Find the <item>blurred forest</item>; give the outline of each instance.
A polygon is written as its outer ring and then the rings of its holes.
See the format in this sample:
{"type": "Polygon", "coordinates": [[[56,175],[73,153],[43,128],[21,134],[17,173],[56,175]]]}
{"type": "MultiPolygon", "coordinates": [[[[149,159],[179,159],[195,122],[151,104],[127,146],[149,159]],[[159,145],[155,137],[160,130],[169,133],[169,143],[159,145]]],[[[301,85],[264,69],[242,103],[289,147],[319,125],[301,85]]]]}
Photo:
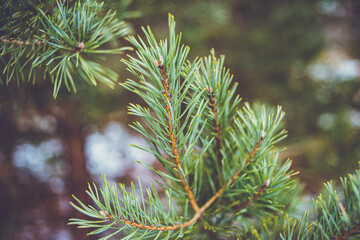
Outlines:
{"type": "MultiPolygon", "coordinates": [[[[133,0],[127,7],[128,12],[126,21],[131,25],[135,34],[141,34],[141,26],[151,25],[154,33],[164,38],[167,34],[167,15],[170,11],[175,17],[178,31],[183,33],[183,42],[191,47],[191,57],[208,55],[210,48],[215,48],[217,54],[225,54],[227,64],[239,85],[239,93],[244,101],[259,101],[273,105],[282,105],[286,113],[286,127],[289,133],[287,140],[281,143],[287,148],[282,157],[293,159],[293,169],[302,171],[298,176],[304,183],[306,192],[310,195],[318,192],[324,181],[337,178],[356,168],[360,157],[360,84],[359,80],[360,36],[360,2],[355,0],[277,0],[273,1],[259,0],[180,0],[133,0]]],[[[72,194],[86,202],[85,190],[89,181],[100,182],[102,174],[115,181],[128,182],[137,178],[150,179],[149,170],[135,163],[137,159],[154,164],[152,157],[129,146],[142,140],[126,126],[135,119],[126,114],[126,107],[129,102],[139,102],[138,98],[125,91],[119,86],[112,90],[105,86],[91,87],[79,83],[77,94],[67,92],[65,88],[61,89],[57,100],[52,97],[52,86],[49,81],[40,80],[34,85],[25,83],[18,86],[13,82],[8,86],[0,86],[0,239],[31,239],[48,240],[86,239],[85,232],[66,225],[69,218],[77,216],[68,203],[72,194]]],[[[122,83],[129,76],[120,60],[126,55],[109,57],[102,63],[117,71],[122,83]]],[[[107,7],[115,9],[124,6],[114,0],[106,1],[107,7]]]]}

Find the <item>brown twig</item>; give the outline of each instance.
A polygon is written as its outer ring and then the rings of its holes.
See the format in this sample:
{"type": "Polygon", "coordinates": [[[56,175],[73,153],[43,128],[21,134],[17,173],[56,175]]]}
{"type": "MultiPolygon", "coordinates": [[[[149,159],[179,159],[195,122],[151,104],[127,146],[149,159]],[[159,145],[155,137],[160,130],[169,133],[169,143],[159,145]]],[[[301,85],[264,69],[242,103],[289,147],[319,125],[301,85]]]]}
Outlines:
{"type": "Polygon", "coordinates": [[[166,110],[169,118],[168,123],[169,135],[171,142],[172,149],[177,169],[179,172],[178,174],[185,189],[189,198],[189,200],[195,212],[199,212],[199,207],[196,201],[193,193],[190,187],[186,182],[184,177],[182,176],[181,171],[181,164],[180,157],[174,133],[174,130],[172,126],[173,117],[170,109],[171,99],[168,82],[168,76],[164,69],[163,59],[161,55],[160,56],[160,64],[156,61],[154,61],[158,68],[160,72],[161,76],[161,81],[163,85],[163,94],[166,99],[166,110]]]}
{"type": "Polygon", "coordinates": [[[212,88],[207,86],[206,89],[208,93],[207,96],[209,100],[210,106],[210,108],[214,116],[215,120],[214,124],[215,124],[216,143],[216,148],[218,164],[220,166],[222,165],[221,148],[221,135],[219,122],[218,111],[216,107],[216,102],[212,88]]]}
{"type": "MultiPolygon", "coordinates": [[[[23,45],[28,46],[38,45],[39,46],[47,44],[47,42],[38,40],[32,41],[25,40],[8,39],[4,38],[0,38],[0,42],[8,44],[15,44],[21,46],[23,45]]],[[[82,51],[85,47],[85,45],[83,42],[79,42],[76,47],[73,47],[68,45],[67,47],[69,51],[74,52],[78,52],[82,51]]]]}
{"type": "Polygon", "coordinates": [[[240,210],[245,208],[258,199],[258,197],[262,195],[262,194],[266,189],[269,185],[270,183],[270,179],[266,180],[264,184],[258,189],[257,193],[253,195],[253,197],[237,206],[236,206],[233,208],[237,210],[235,211],[240,211],[240,210]]]}
{"type": "MultiPolygon", "coordinates": [[[[231,185],[238,177],[241,172],[242,169],[240,167],[234,174],[229,180],[229,181],[220,188],[213,197],[208,200],[200,209],[201,210],[205,211],[216,199],[220,197],[227,187],[231,185]]],[[[245,160],[244,165],[245,166],[248,164],[255,155],[258,150],[260,145],[261,145],[264,138],[264,134],[262,134],[261,139],[260,141],[256,143],[253,150],[250,154],[248,158],[245,160]]]]}
{"type": "Polygon", "coordinates": [[[350,230],[345,230],[340,234],[342,235],[336,236],[330,239],[335,240],[341,240],[350,238],[351,236],[360,235],[360,223],[355,224],[350,230]]]}
{"type": "Polygon", "coordinates": [[[12,39],[0,38],[0,42],[5,43],[20,45],[44,45],[47,43],[43,41],[38,40],[40,41],[36,41],[20,40],[12,39]]]}
{"type": "Polygon", "coordinates": [[[132,222],[128,220],[116,216],[110,215],[107,211],[105,212],[100,211],[101,215],[108,219],[109,220],[119,223],[127,224],[128,225],[142,229],[152,230],[169,231],[177,229],[186,227],[191,225],[198,220],[198,218],[195,214],[194,217],[192,219],[184,223],[168,226],[161,226],[155,227],[157,226],[144,225],[136,222],[132,222]]]}
{"type": "MultiPolygon", "coordinates": [[[[242,209],[248,206],[260,196],[270,184],[270,180],[268,179],[260,188],[257,192],[252,198],[245,202],[241,204],[240,205],[237,209],[242,209]]],[[[255,144],[254,148],[250,154],[250,155],[245,161],[244,166],[245,166],[250,163],[251,159],[253,159],[256,153],[259,149],[259,147],[262,143],[265,137],[265,133],[266,132],[262,131],[260,141],[255,144]]],[[[237,171],[239,176],[241,168],[237,171]]]]}

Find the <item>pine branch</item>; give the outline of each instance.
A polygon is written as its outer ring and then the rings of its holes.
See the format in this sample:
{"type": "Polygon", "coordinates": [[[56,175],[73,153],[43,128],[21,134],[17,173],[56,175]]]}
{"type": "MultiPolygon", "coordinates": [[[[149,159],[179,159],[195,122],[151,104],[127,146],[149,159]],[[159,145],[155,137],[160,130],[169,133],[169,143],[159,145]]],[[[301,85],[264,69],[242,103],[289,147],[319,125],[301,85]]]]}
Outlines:
{"type": "MultiPolygon", "coordinates": [[[[74,197],[78,205],[71,203],[72,206],[79,211],[93,218],[100,219],[95,221],[92,220],[70,219],[70,225],[76,224],[82,227],[98,228],[88,234],[91,235],[98,234],[106,230],[112,229],[116,231],[108,236],[124,231],[126,227],[136,227],[137,231],[129,233],[129,237],[141,230],[151,236],[156,229],[156,235],[166,234],[168,237],[182,235],[181,227],[189,226],[193,222],[181,223],[181,219],[177,215],[172,203],[173,199],[171,190],[165,192],[168,200],[168,209],[166,212],[163,206],[164,204],[160,199],[154,187],[152,186],[146,190],[147,194],[147,198],[145,198],[139,180],[140,193],[139,197],[136,192],[134,184],[131,185],[131,192],[127,192],[124,185],[120,184],[121,201],[119,199],[118,188],[115,184],[111,186],[104,178],[103,181],[104,185],[103,189],[99,191],[95,185],[89,187],[87,193],[98,207],[99,210],[91,206],[86,206],[78,199],[74,197]],[[116,224],[119,224],[124,227],[117,227],[116,224]]],[[[143,236],[144,232],[138,235],[143,236]]]]}
{"type": "Polygon", "coordinates": [[[222,162],[221,164],[222,159],[221,150],[221,135],[219,122],[218,111],[216,107],[216,101],[214,97],[213,89],[210,87],[209,89],[208,85],[206,88],[208,96],[210,107],[215,119],[214,124],[216,139],[216,148],[218,163],[218,164],[221,168],[222,162]]]}
{"type": "Polygon", "coordinates": [[[314,202],[314,213],[315,217],[314,221],[310,221],[307,212],[300,220],[289,218],[287,218],[287,223],[285,227],[285,232],[281,234],[281,239],[292,239],[296,237],[299,239],[329,239],[334,240],[347,239],[352,236],[360,236],[360,227],[359,223],[360,215],[360,170],[356,170],[355,174],[349,174],[347,177],[341,178],[341,194],[338,194],[333,183],[329,182],[325,184],[326,189],[324,193],[325,197],[321,194],[318,197],[314,202]]]}
{"type": "MultiPolygon", "coordinates": [[[[13,44],[21,46],[31,46],[37,45],[39,46],[48,44],[50,40],[44,41],[36,40],[32,40],[34,41],[12,39],[0,38],[0,42],[7,44],[13,44]]],[[[76,47],[71,47],[73,46],[66,45],[68,51],[74,53],[83,51],[86,47],[84,43],[83,42],[79,42],[76,47]]]]}
{"type": "Polygon", "coordinates": [[[0,42],[10,44],[23,45],[44,45],[47,43],[43,41],[32,41],[12,39],[5,39],[7,38],[0,37],[0,42]]]}
{"type": "Polygon", "coordinates": [[[76,92],[75,82],[80,79],[95,87],[98,80],[113,89],[118,77],[117,73],[92,60],[99,59],[99,54],[120,54],[132,48],[125,47],[103,50],[102,48],[109,43],[116,43],[117,39],[125,36],[129,33],[129,29],[125,23],[118,20],[115,12],[110,10],[104,14],[103,5],[89,0],[79,1],[49,1],[45,3],[30,0],[23,4],[14,4],[8,3],[0,7],[2,12],[7,14],[0,22],[0,32],[2,36],[0,40],[0,66],[4,69],[0,77],[0,81],[8,84],[12,81],[16,80],[18,84],[27,80],[34,84],[41,72],[42,78],[51,80],[54,85],[53,94],[55,98],[64,83],[68,91],[72,90],[76,92]],[[48,11],[54,3],[57,7],[48,11]]]}
{"type": "Polygon", "coordinates": [[[269,185],[270,184],[270,180],[268,180],[256,191],[258,192],[251,197],[248,201],[242,203],[238,206],[234,207],[233,208],[238,212],[243,209],[245,208],[258,199],[261,195],[266,189],[269,185]]]}
{"type": "MultiPolygon", "coordinates": [[[[214,49],[212,49],[209,56],[200,60],[201,63],[198,69],[194,86],[192,88],[194,91],[194,95],[202,94],[199,92],[203,92],[202,97],[208,101],[208,106],[209,110],[206,114],[202,115],[202,123],[205,127],[203,133],[204,139],[209,136],[215,136],[215,147],[209,149],[209,159],[206,160],[206,164],[213,164],[217,167],[214,168],[215,172],[211,170],[207,173],[210,179],[213,175],[217,175],[217,181],[213,183],[218,186],[220,186],[228,180],[223,177],[222,166],[223,157],[221,152],[223,151],[222,138],[228,138],[228,129],[233,123],[234,119],[240,99],[236,94],[237,83],[232,84],[232,77],[229,73],[229,70],[224,67],[224,63],[225,57],[216,58],[214,49]],[[208,122],[207,119],[211,119],[208,122]]],[[[185,68],[185,73],[189,71],[188,68],[185,68]]],[[[202,147],[201,142],[199,147],[202,147]]]]}
{"type": "MultiPolygon", "coordinates": [[[[129,71],[131,72],[141,80],[140,84],[133,81],[129,80],[123,84],[124,87],[140,95],[154,111],[158,118],[154,118],[149,111],[139,106],[131,105],[129,109],[131,113],[142,117],[150,130],[157,138],[157,140],[140,125],[137,121],[132,127],[150,140],[149,146],[157,146],[150,151],[159,159],[164,166],[168,173],[168,178],[178,177],[195,212],[199,210],[194,194],[186,179],[186,174],[183,167],[190,161],[191,153],[196,142],[199,137],[198,128],[200,122],[200,118],[192,116],[200,116],[204,109],[204,101],[199,101],[200,96],[193,98],[186,108],[182,110],[181,103],[185,98],[192,81],[194,81],[194,73],[198,62],[194,62],[189,72],[184,78],[183,82],[180,81],[181,74],[188,52],[188,47],[180,46],[180,37],[176,37],[174,30],[175,25],[171,15],[169,21],[170,41],[167,47],[167,41],[160,41],[159,46],[150,29],[144,30],[149,44],[152,48],[148,48],[141,39],[137,40],[132,37],[129,39],[132,44],[137,47],[137,54],[141,61],[130,56],[130,61],[124,61],[129,67],[129,71]],[[167,155],[169,159],[174,159],[174,164],[172,164],[161,156],[159,148],[167,155]],[[196,110],[194,102],[200,102],[201,107],[196,110]],[[179,119],[183,118],[183,122],[179,119]]],[[[158,175],[164,175],[164,173],[157,172],[158,175]]]]}
{"type": "Polygon", "coordinates": [[[160,72],[161,77],[162,77],[161,81],[163,86],[163,94],[166,100],[166,110],[169,118],[168,123],[169,136],[171,141],[172,151],[174,155],[177,169],[178,170],[178,174],[185,189],[189,198],[191,204],[196,213],[197,212],[199,211],[199,207],[194,197],[193,191],[191,189],[185,180],[181,173],[181,163],[178,149],[174,134],[172,127],[173,115],[172,117],[170,102],[171,104],[171,96],[169,92],[168,79],[168,75],[165,73],[164,68],[163,58],[160,54],[159,59],[160,57],[160,65],[155,59],[155,64],[156,64],[160,72]]]}
{"type": "MultiPolygon", "coordinates": [[[[151,230],[166,231],[177,230],[175,229],[184,228],[190,226],[198,220],[206,210],[208,208],[220,197],[226,188],[232,184],[240,173],[239,169],[234,175],[228,182],[228,183],[218,190],[219,191],[200,208],[196,212],[192,218],[188,221],[180,224],[169,226],[164,227],[144,225],[121,218],[118,216],[112,216],[108,211],[104,212],[100,211],[101,215],[116,223],[121,223],[126,224],[130,226],[134,226],[141,229],[151,230]]],[[[259,190],[257,194],[253,198],[253,199],[241,205],[240,208],[243,208],[250,204],[251,202],[256,200],[261,194],[269,185],[269,181],[267,181],[259,190]]],[[[247,165],[251,159],[255,155],[259,145],[261,145],[262,139],[260,142],[255,145],[254,149],[250,155],[250,156],[245,162],[247,165]]]]}
{"type": "MultiPolygon", "coordinates": [[[[205,208],[204,209],[204,210],[208,208],[213,202],[221,196],[228,186],[231,186],[236,179],[237,179],[240,174],[242,170],[243,169],[238,169],[234,174],[228,181],[225,185],[224,185],[217,191],[215,195],[208,200],[201,209],[205,208]]],[[[261,145],[264,138],[264,136],[263,134],[259,142],[255,144],[254,148],[251,153],[249,157],[245,160],[244,167],[248,164],[249,164],[251,160],[252,160],[259,148],[259,145],[261,145]]]]}
{"type": "Polygon", "coordinates": [[[132,104],[128,107],[129,113],[142,118],[142,122],[135,122],[130,126],[143,136],[149,147],[135,146],[140,149],[152,153],[163,166],[163,172],[145,164],[162,180],[157,182],[166,191],[169,209],[165,212],[158,198],[154,200],[155,190],[148,194],[148,199],[142,196],[138,199],[136,193],[123,192],[119,200],[115,190],[110,191],[105,178],[102,198],[105,205],[100,202],[97,192],[88,191],[97,206],[85,207],[75,198],[81,207],[73,205],[76,209],[92,217],[100,218],[107,223],[101,226],[89,221],[73,218],[70,223],[98,228],[92,234],[111,229],[118,230],[110,236],[126,229],[136,228],[136,231],[130,231],[126,237],[135,239],[164,237],[168,239],[177,237],[198,238],[198,234],[210,237],[221,237],[230,234],[246,233],[247,229],[239,230],[237,218],[242,217],[248,221],[252,221],[253,216],[258,217],[269,216],[275,211],[280,211],[288,201],[279,200],[278,196],[293,189],[290,167],[291,162],[287,160],[284,164],[278,163],[278,151],[273,149],[274,145],[285,137],[285,131],[279,131],[280,122],[284,115],[279,106],[276,111],[270,110],[263,106],[251,108],[247,102],[242,110],[238,109],[239,97],[235,96],[236,84],[231,86],[232,75],[223,67],[224,57],[216,59],[213,49],[209,57],[191,62],[187,61],[189,48],[181,44],[181,35],[176,35],[174,18],[169,14],[169,39],[157,41],[150,28],[143,28],[145,38],[131,36],[128,40],[136,49],[136,56],[129,56],[129,60],[122,60],[138,81],[129,79],[121,85],[140,96],[148,107],[132,104]],[[243,210],[251,213],[252,217],[242,216],[243,210]],[[238,213],[231,209],[236,205],[241,207],[238,213]],[[172,202],[174,195],[177,213],[172,202]],[[210,229],[219,229],[216,234],[210,229]],[[169,217],[178,213],[180,217],[169,217]]]}
{"type": "Polygon", "coordinates": [[[194,218],[187,222],[175,225],[169,226],[163,227],[165,226],[154,226],[144,225],[136,222],[132,222],[122,218],[118,216],[113,216],[111,215],[107,212],[101,212],[103,211],[99,212],[106,218],[107,218],[115,223],[120,223],[128,225],[132,227],[136,227],[140,229],[149,230],[166,231],[170,231],[189,226],[193,224],[193,223],[198,219],[194,217],[194,218]]]}

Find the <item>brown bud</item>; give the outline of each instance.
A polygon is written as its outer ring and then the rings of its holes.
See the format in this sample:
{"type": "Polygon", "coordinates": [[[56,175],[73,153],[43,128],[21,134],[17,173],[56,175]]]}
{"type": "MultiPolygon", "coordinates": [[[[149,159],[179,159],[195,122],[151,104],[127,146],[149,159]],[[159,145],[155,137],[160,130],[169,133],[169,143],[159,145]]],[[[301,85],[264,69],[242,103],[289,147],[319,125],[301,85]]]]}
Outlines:
{"type": "Polygon", "coordinates": [[[83,42],[79,42],[81,43],[78,43],[78,48],[81,49],[81,50],[85,48],[85,44],[83,42]]]}

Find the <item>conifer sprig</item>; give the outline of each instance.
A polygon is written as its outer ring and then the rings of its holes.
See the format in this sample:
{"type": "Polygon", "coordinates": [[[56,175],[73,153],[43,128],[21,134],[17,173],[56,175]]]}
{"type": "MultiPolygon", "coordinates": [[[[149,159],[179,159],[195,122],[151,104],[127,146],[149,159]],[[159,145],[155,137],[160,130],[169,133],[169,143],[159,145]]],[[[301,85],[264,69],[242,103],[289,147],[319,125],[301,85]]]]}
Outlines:
{"type": "Polygon", "coordinates": [[[333,240],[348,239],[355,239],[360,236],[360,171],[356,169],[355,174],[349,174],[347,177],[341,178],[341,189],[336,190],[335,184],[331,181],[325,184],[325,190],[323,194],[320,194],[316,200],[314,200],[314,219],[310,218],[307,211],[302,218],[298,220],[290,217],[287,218],[285,232],[281,234],[281,238],[290,240],[291,239],[329,239],[333,240]]]}
{"type": "Polygon", "coordinates": [[[129,61],[124,61],[127,65],[130,71],[141,80],[139,84],[131,79],[124,83],[123,86],[141,96],[145,101],[156,113],[156,121],[149,111],[139,106],[130,105],[129,112],[132,114],[143,117],[147,126],[150,130],[149,132],[138,122],[134,123],[133,128],[148,138],[151,142],[150,146],[155,146],[152,152],[160,161],[168,172],[171,177],[175,177],[179,179],[189,199],[191,205],[195,211],[199,210],[193,191],[189,185],[187,179],[190,169],[183,166],[187,163],[191,161],[190,158],[197,141],[200,136],[198,132],[201,116],[205,108],[205,100],[199,100],[200,96],[195,96],[183,110],[182,105],[193,81],[196,68],[198,61],[194,61],[190,67],[188,72],[181,81],[183,67],[184,68],[189,50],[189,47],[181,45],[181,35],[175,36],[175,23],[172,17],[169,17],[169,24],[170,36],[169,40],[162,41],[158,44],[149,27],[143,30],[149,45],[148,47],[140,37],[137,41],[134,37],[129,37],[129,41],[137,48],[136,52],[139,60],[131,56],[129,61]],[[167,159],[164,159],[159,149],[167,155],[167,159]],[[200,108],[195,108],[195,102],[199,102],[200,108]]]}
{"type": "MultiPolygon", "coordinates": [[[[224,66],[225,57],[216,58],[213,48],[210,52],[210,56],[202,58],[200,61],[200,66],[196,75],[196,79],[192,87],[195,96],[201,94],[203,99],[207,100],[207,111],[202,116],[202,125],[204,125],[203,138],[201,139],[205,139],[209,136],[215,137],[215,147],[209,148],[209,159],[206,160],[206,164],[214,164],[215,168],[214,167],[215,172],[206,172],[210,178],[214,175],[218,175],[215,185],[219,184],[218,186],[225,183],[221,169],[223,158],[222,154],[223,142],[223,138],[226,138],[229,128],[232,124],[241,99],[236,93],[237,83],[232,84],[233,77],[224,66]]],[[[188,67],[185,68],[185,73],[189,71],[188,67]]],[[[201,142],[199,147],[202,147],[201,142]]]]}
{"type": "Polygon", "coordinates": [[[44,78],[49,77],[54,84],[53,94],[55,98],[64,83],[66,88],[76,92],[75,79],[79,78],[91,85],[97,85],[97,80],[113,88],[118,75],[110,69],[93,60],[100,59],[102,54],[119,54],[132,48],[126,47],[103,49],[107,44],[111,43],[115,44],[117,39],[125,36],[130,32],[125,22],[116,19],[117,13],[111,10],[104,12],[103,4],[92,1],[45,1],[31,0],[22,5],[16,1],[8,1],[0,7],[2,14],[0,32],[2,36],[0,40],[0,64],[4,66],[0,76],[0,81],[7,84],[11,81],[17,81],[18,84],[25,80],[34,82],[38,75],[39,69],[44,78]]]}
{"type": "Polygon", "coordinates": [[[120,200],[115,186],[111,191],[108,183],[104,178],[104,187],[99,195],[95,185],[88,192],[97,207],[85,206],[82,202],[75,198],[78,205],[71,204],[78,210],[100,221],[71,219],[71,224],[97,228],[89,234],[96,234],[111,228],[114,232],[108,235],[104,239],[121,232],[125,234],[123,239],[174,239],[178,238],[193,239],[235,238],[274,239],[344,239],[359,235],[360,201],[360,172],[342,179],[343,195],[338,195],[331,183],[327,184],[327,198],[320,196],[314,203],[315,221],[310,223],[308,212],[299,220],[290,215],[299,198],[300,189],[291,177],[296,174],[290,170],[291,161],[282,162],[279,158],[279,150],[273,146],[286,137],[286,131],[281,129],[281,121],[284,116],[280,106],[275,109],[256,104],[252,107],[246,102],[243,108],[237,107],[241,99],[235,95],[236,85],[231,85],[232,78],[227,70],[223,67],[224,57],[216,58],[213,49],[209,57],[191,62],[186,60],[190,48],[181,45],[181,35],[176,35],[174,18],[169,15],[169,40],[157,41],[149,28],[144,30],[146,40],[130,36],[129,40],[136,48],[136,57],[130,56],[128,60],[124,60],[129,70],[140,81],[128,80],[122,85],[140,96],[148,106],[130,104],[129,113],[142,117],[142,122],[136,122],[131,126],[142,135],[148,144],[148,148],[135,146],[153,154],[164,167],[163,171],[147,166],[160,177],[159,185],[165,190],[167,200],[161,200],[152,186],[147,191],[147,197],[143,196],[140,183],[140,197],[136,192],[132,184],[132,192],[127,192],[121,184],[120,200]]]}
{"type": "MultiPolygon", "coordinates": [[[[99,191],[95,184],[89,187],[87,193],[98,207],[97,209],[91,206],[86,206],[78,199],[74,197],[79,206],[71,203],[74,208],[88,216],[99,220],[92,220],[70,219],[70,224],[75,224],[87,228],[97,228],[88,235],[98,234],[108,230],[115,230],[113,233],[103,238],[104,240],[123,231],[128,233],[128,239],[136,239],[137,232],[142,231],[141,236],[146,236],[149,238],[159,237],[163,231],[167,233],[163,235],[168,239],[183,235],[181,228],[188,225],[181,223],[181,219],[177,214],[172,205],[174,200],[170,190],[165,192],[168,201],[165,203],[160,199],[153,185],[145,191],[147,196],[145,199],[139,180],[139,185],[141,192],[137,194],[134,184],[131,185],[131,192],[128,192],[123,184],[115,185],[111,185],[103,178],[104,187],[99,191]],[[126,227],[134,230],[131,234],[126,227]],[[164,205],[168,205],[169,210],[165,210],[164,205]],[[172,230],[181,229],[175,233],[172,230]],[[120,187],[120,193],[117,191],[120,187]],[[118,199],[120,195],[121,200],[118,199]]],[[[138,239],[142,238],[138,236],[138,239]]]]}
{"type": "MultiPolygon", "coordinates": [[[[231,85],[232,75],[223,67],[224,57],[216,58],[213,49],[209,57],[191,62],[186,59],[190,48],[181,44],[181,35],[175,35],[175,24],[173,16],[169,14],[169,39],[157,41],[150,28],[142,28],[146,39],[129,37],[129,41],[136,49],[136,56],[129,56],[129,60],[123,60],[129,70],[139,81],[129,79],[121,85],[140,96],[148,106],[130,104],[128,113],[141,117],[143,121],[134,123],[130,126],[140,133],[148,144],[148,148],[135,146],[153,154],[163,166],[165,170],[159,170],[147,166],[160,177],[159,185],[166,191],[170,190],[175,201],[168,204],[168,212],[163,211],[162,218],[148,224],[138,219],[146,219],[151,210],[149,205],[135,211],[125,211],[130,218],[123,218],[124,209],[133,209],[131,201],[125,201],[124,193],[119,200],[102,194],[103,202],[112,202],[112,204],[97,206],[101,211],[97,216],[109,222],[107,226],[116,224],[127,229],[137,228],[136,232],[130,231],[124,239],[131,238],[137,239],[154,237],[170,237],[199,238],[209,235],[209,230],[222,229],[216,235],[245,233],[248,228],[238,228],[237,219],[248,219],[252,223],[253,216],[257,217],[268,216],[272,213],[281,212],[286,202],[278,199],[277,195],[287,191],[294,185],[291,179],[290,162],[283,164],[279,163],[278,150],[273,149],[273,145],[285,137],[285,131],[278,131],[283,114],[280,107],[275,111],[267,109],[263,106],[251,108],[247,103],[243,109],[238,108],[240,97],[235,95],[237,84],[231,85]],[[169,221],[167,217],[175,212],[180,216],[176,221],[169,221]],[[261,213],[255,211],[260,205],[261,213]],[[222,216],[223,220],[217,221],[222,216]]],[[[79,200],[77,210],[89,212],[79,200]]],[[[83,220],[71,219],[72,224],[80,224],[83,220]]],[[[149,201],[141,196],[141,202],[149,201]]],[[[94,193],[89,191],[90,196],[94,199],[94,193]]],[[[139,198],[132,192],[133,199],[139,198]]],[[[100,201],[96,199],[95,204],[100,205],[100,201]]]]}

